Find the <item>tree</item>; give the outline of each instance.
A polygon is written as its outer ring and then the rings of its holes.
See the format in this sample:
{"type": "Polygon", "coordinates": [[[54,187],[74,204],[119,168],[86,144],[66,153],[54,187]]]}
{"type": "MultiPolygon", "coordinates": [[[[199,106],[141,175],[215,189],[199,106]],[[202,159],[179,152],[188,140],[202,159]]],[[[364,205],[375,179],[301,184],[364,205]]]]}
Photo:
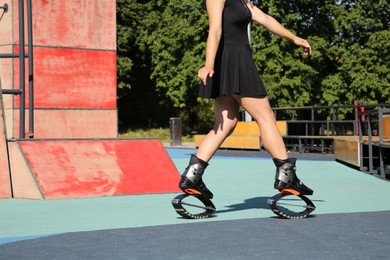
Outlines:
{"type": "Polygon", "coordinates": [[[125,131],[129,128],[152,127],[166,126],[169,122],[165,115],[170,114],[173,109],[170,103],[164,102],[165,98],[157,93],[155,87],[156,83],[151,76],[152,72],[152,55],[149,48],[145,48],[145,45],[147,32],[153,29],[154,24],[149,24],[144,18],[150,16],[154,12],[158,12],[158,7],[162,5],[160,1],[117,0],[117,71],[119,131],[125,131]]]}
{"type": "Polygon", "coordinates": [[[308,39],[313,48],[313,55],[309,58],[303,58],[296,47],[287,41],[283,40],[260,27],[255,27],[252,34],[255,59],[268,90],[272,106],[284,107],[291,106],[324,105],[337,105],[352,104],[354,100],[360,100],[369,103],[382,103],[390,101],[389,70],[389,44],[388,40],[389,34],[389,1],[372,1],[368,0],[350,1],[309,1],[301,0],[295,1],[275,0],[262,3],[259,7],[280,21],[286,28],[303,37],[308,39]]]}
{"type": "Polygon", "coordinates": [[[357,1],[340,1],[336,4],[332,6],[331,11],[335,18],[333,22],[334,34],[331,44],[328,49],[328,55],[332,57],[333,64],[336,68],[336,72],[325,76],[322,82],[324,89],[324,98],[323,103],[328,104],[343,103],[350,104],[355,100],[359,100],[368,103],[381,103],[390,102],[390,77],[389,79],[390,62],[389,55],[390,45],[388,40],[390,35],[389,27],[390,21],[390,3],[387,1],[376,1],[361,0],[357,1]]]}
{"type": "MultiPolygon", "coordinates": [[[[271,104],[275,107],[286,107],[352,104],[354,99],[370,103],[390,102],[390,73],[389,44],[390,4],[387,0],[310,0],[298,0],[294,1],[280,0],[261,1],[258,6],[265,12],[274,17],[287,28],[298,35],[309,40],[313,48],[312,57],[304,57],[300,48],[280,37],[272,34],[260,26],[251,25],[251,34],[253,53],[256,64],[267,89],[271,104]]],[[[200,82],[196,75],[199,68],[203,66],[207,33],[207,15],[202,1],[182,0],[117,0],[118,40],[118,104],[120,121],[123,127],[146,126],[166,126],[172,116],[182,116],[184,127],[189,131],[202,131],[209,128],[213,122],[212,102],[196,97],[200,82]]]]}
{"type": "Polygon", "coordinates": [[[201,118],[199,111],[204,109],[211,111],[209,101],[199,100],[197,94],[200,82],[196,75],[204,60],[205,41],[207,36],[207,18],[206,13],[201,1],[183,0],[172,0],[168,1],[161,1],[159,8],[153,8],[144,18],[142,24],[144,29],[141,36],[142,42],[140,44],[142,52],[150,52],[152,69],[150,77],[156,82],[155,89],[159,96],[164,98],[160,102],[166,102],[172,105],[177,114],[172,116],[179,116],[183,118],[185,128],[195,130],[199,130],[203,128],[209,127],[211,121],[209,116],[201,118]]]}

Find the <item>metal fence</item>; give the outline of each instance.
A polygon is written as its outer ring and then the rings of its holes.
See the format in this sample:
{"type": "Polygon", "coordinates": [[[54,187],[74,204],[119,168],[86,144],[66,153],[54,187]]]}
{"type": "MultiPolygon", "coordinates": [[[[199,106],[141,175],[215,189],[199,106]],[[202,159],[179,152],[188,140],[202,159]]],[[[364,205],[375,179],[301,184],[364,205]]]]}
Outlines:
{"type": "Polygon", "coordinates": [[[334,136],[357,135],[359,134],[359,116],[362,117],[361,112],[368,110],[373,110],[381,108],[390,108],[390,104],[366,104],[355,101],[353,105],[329,106],[317,106],[295,107],[273,108],[276,120],[285,120],[288,125],[288,135],[315,136],[334,136]],[[338,112],[342,109],[342,113],[338,112]]]}
{"type": "MultiPolygon", "coordinates": [[[[29,137],[33,137],[34,129],[34,89],[33,82],[34,84],[33,69],[33,37],[32,14],[32,0],[27,0],[27,4],[26,8],[27,14],[25,15],[25,0],[19,0],[18,3],[19,35],[19,53],[12,53],[0,54],[0,59],[8,58],[15,59],[19,59],[19,80],[20,84],[19,88],[6,89],[2,89],[2,94],[20,95],[19,111],[20,115],[20,121],[19,138],[25,138],[26,134],[25,127],[26,89],[25,83],[26,79],[25,75],[26,67],[25,60],[28,59],[28,78],[29,100],[29,105],[28,110],[29,114],[29,130],[27,134],[29,137]],[[27,20],[27,33],[28,37],[27,42],[28,53],[25,52],[25,20],[27,20]]],[[[5,4],[0,8],[3,12],[0,17],[2,17],[8,12],[9,8],[8,4],[5,4]]]]}

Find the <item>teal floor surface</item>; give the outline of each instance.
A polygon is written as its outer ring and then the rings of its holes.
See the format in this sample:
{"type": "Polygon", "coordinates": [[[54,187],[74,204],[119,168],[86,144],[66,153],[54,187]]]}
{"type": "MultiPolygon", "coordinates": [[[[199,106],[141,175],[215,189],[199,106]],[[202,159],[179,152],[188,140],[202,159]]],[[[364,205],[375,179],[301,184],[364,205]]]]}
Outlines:
{"type": "MultiPolygon", "coordinates": [[[[121,228],[142,227],[245,219],[266,218],[275,217],[266,204],[267,199],[277,193],[273,188],[273,182],[275,170],[272,160],[265,158],[256,158],[247,156],[233,157],[216,156],[211,161],[203,180],[214,193],[213,202],[217,208],[216,217],[202,220],[192,220],[184,219],[175,213],[171,201],[178,193],[138,195],[57,200],[44,200],[0,199],[0,244],[55,234],[73,232],[121,228]]],[[[346,213],[390,211],[390,182],[373,177],[332,160],[297,160],[298,176],[310,187],[314,190],[314,195],[310,197],[316,205],[317,209],[312,214],[317,215],[332,213],[346,213]]],[[[178,170],[178,174],[187,166],[190,150],[167,149],[178,170]]]]}

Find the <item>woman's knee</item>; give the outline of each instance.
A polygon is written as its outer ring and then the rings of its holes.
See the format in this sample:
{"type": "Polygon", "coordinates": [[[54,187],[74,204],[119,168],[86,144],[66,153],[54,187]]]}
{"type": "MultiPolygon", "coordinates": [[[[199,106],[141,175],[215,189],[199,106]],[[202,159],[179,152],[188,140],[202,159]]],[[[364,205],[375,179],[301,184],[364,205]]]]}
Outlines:
{"type": "Polygon", "coordinates": [[[224,119],[220,121],[216,121],[214,125],[213,129],[217,134],[218,132],[222,133],[227,136],[231,134],[234,130],[236,126],[238,121],[237,117],[233,117],[235,118],[224,118],[224,119]]]}
{"type": "Polygon", "coordinates": [[[276,120],[274,112],[273,113],[272,109],[271,109],[266,112],[266,116],[268,120],[271,124],[271,122],[274,124],[276,124],[276,120]]]}

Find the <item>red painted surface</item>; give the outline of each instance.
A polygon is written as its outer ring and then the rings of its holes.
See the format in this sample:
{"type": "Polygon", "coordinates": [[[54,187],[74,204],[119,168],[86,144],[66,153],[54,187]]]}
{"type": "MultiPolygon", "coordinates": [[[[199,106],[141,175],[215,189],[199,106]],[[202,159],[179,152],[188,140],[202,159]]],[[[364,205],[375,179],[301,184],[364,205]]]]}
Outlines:
{"type": "MultiPolygon", "coordinates": [[[[8,156],[6,140],[6,134],[5,123],[3,107],[3,102],[2,95],[0,92],[0,198],[7,198],[11,197],[11,196],[10,174],[9,169],[8,156]]],[[[1,88],[1,83],[0,85],[0,90],[1,88]]]]}
{"type": "MultiPolygon", "coordinates": [[[[32,1],[34,45],[71,47],[78,48],[86,48],[112,50],[116,49],[116,0],[56,0],[54,1],[42,0],[40,1],[32,1]]],[[[13,6],[8,2],[10,7],[9,17],[13,11],[14,18],[18,17],[18,0],[13,0],[13,6]]],[[[14,19],[13,27],[14,29],[14,43],[18,44],[19,40],[18,30],[19,26],[18,19],[14,19]]]]}
{"type": "MultiPolygon", "coordinates": [[[[115,109],[106,110],[98,109],[47,109],[36,109],[34,112],[34,138],[117,138],[117,110],[115,109]]],[[[19,110],[14,110],[14,136],[19,137],[19,110]]],[[[28,131],[29,122],[28,114],[26,114],[26,131],[28,131]]]]}
{"type": "MultiPolygon", "coordinates": [[[[34,72],[35,138],[115,138],[117,134],[116,88],[116,0],[50,0],[32,1],[34,45],[34,72]]],[[[49,198],[111,195],[150,192],[161,192],[171,189],[176,190],[176,180],[172,188],[169,183],[172,178],[177,178],[176,170],[164,150],[156,144],[132,143],[125,145],[121,142],[114,141],[90,142],[86,141],[74,142],[22,142],[22,146],[34,172],[38,177],[39,182],[49,198]],[[121,156],[136,158],[138,152],[147,151],[145,155],[156,153],[156,161],[168,163],[145,166],[146,162],[150,161],[149,157],[137,158],[143,163],[140,169],[129,166],[121,156]],[[160,167],[164,173],[167,168],[171,173],[167,177],[167,181],[160,186],[147,184],[151,175],[148,169],[159,170],[152,167],[160,167]],[[136,171],[141,173],[136,176],[136,171]]],[[[8,0],[9,12],[2,17],[0,31],[0,52],[5,53],[19,53],[19,33],[18,0],[8,0]]],[[[5,89],[20,88],[18,59],[2,59],[0,63],[0,76],[5,89]]],[[[19,107],[19,96],[7,96],[6,104],[10,133],[15,132],[14,136],[19,137],[19,113],[16,108],[13,113],[12,109],[19,107]]],[[[0,153],[0,196],[4,189],[3,182],[8,182],[3,174],[4,148],[0,153]]],[[[28,106],[29,94],[26,88],[26,108],[28,106]]],[[[26,87],[28,78],[28,67],[26,61],[26,87]]],[[[29,119],[26,115],[26,129],[29,119]]]]}
{"type": "MultiPolygon", "coordinates": [[[[35,117],[35,138],[112,138],[117,136],[116,92],[116,0],[66,0],[50,1],[32,1],[34,45],[34,106],[36,110],[35,117]],[[72,109],[98,109],[99,111],[77,113],[72,109]],[[48,109],[48,111],[39,111],[40,108],[48,109]]],[[[8,4],[10,9],[2,21],[2,25],[8,29],[0,28],[0,32],[5,32],[0,40],[2,44],[1,49],[7,48],[6,53],[19,53],[19,39],[18,0],[11,0],[8,4]]],[[[19,59],[2,59],[0,63],[0,76],[8,89],[19,89],[19,59]]],[[[10,133],[15,132],[15,137],[19,137],[19,113],[15,112],[13,117],[6,120],[15,124],[10,127],[10,133]]],[[[19,96],[7,96],[6,107],[11,109],[20,107],[19,96]]],[[[28,75],[28,65],[26,61],[26,77],[25,106],[29,106],[28,75]]]]}
{"type": "MultiPolygon", "coordinates": [[[[13,74],[12,67],[13,69],[12,59],[7,59],[3,58],[5,59],[0,59],[0,79],[1,85],[3,89],[12,89],[13,85],[13,74]]],[[[3,96],[4,106],[6,108],[11,108],[13,104],[10,96],[9,95],[5,95],[3,96]]],[[[12,53],[13,48],[11,47],[13,46],[0,46],[0,53],[6,54],[8,53],[12,53]]],[[[2,22],[0,22],[0,29],[2,26],[2,22]]],[[[2,39],[1,33],[0,35],[0,39],[2,39]]]]}
{"type": "MultiPolygon", "coordinates": [[[[79,50],[59,48],[34,48],[34,104],[36,108],[116,108],[116,53],[114,52],[91,50],[79,50]]],[[[14,70],[15,80],[15,88],[19,88],[19,61],[15,60],[14,70]]],[[[19,97],[15,97],[15,107],[19,107],[19,97]]],[[[28,106],[28,87],[26,90],[26,106],[28,106]]],[[[28,79],[27,74],[28,68],[26,65],[26,80],[28,79]]],[[[19,52],[19,48],[15,46],[15,52],[19,52]]],[[[28,86],[26,81],[26,87],[28,86]]]]}
{"type": "Polygon", "coordinates": [[[170,192],[179,192],[177,185],[179,179],[179,173],[159,140],[104,140],[96,141],[90,140],[74,141],[22,141],[20,144],[31,168],[37,179],[46,199],[103,196],[170,192]]]}

